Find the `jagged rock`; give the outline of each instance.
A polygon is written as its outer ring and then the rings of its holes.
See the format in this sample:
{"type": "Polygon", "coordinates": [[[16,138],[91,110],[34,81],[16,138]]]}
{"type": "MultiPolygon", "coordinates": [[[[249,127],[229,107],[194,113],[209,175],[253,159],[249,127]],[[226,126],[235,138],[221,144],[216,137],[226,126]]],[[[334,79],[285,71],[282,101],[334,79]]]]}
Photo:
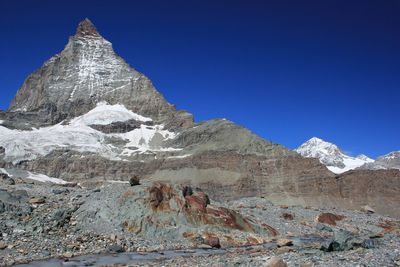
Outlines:
{"type": "Polygon", "coordinates": [[[351,233],[351,232],[343,230],[339,230],[334,233],[334,237],[331,239],[327,241],[321,246],[321,250],[328,252],[337,251],[342,251],[349,250],[361,247],[366,249],[373,248],[376,246],[377,241],[373,239],[365,238],[358,237],[351,233]]]}

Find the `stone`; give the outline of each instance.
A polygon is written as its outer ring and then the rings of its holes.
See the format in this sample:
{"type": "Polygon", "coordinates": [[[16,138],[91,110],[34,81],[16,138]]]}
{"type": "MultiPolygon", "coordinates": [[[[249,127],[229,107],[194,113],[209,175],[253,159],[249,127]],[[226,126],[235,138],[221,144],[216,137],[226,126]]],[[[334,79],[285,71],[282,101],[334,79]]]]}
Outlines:
{"type": "Polygon", "coordinates": [[[134,176],[130,178],[129,183],[131,186],[135,186],[140,185],[140,178],[139,180],[138,176],[134,175],[134,176]]]}
{"type": "Polygon", "coordinates": [[[327,224],[334,226],[336,225],[336,222],[341,220],[344,219],[344,216],[338,215],[331,213],[323,213],[319,215],[318,215],[316,219],[317,222],[327,224]]]}
{"type": "Polygon", "coordinates": [[[221,248],[220,241],[218,237],[214,236],[207,235],[203,237],[204,241],[203,240],[204,244],[208,245],[213,248],[221,248]]]}
{"type": "Polygon", "coordinates": [[[278,239],[277,241],[277,245],[278,247],[291,246],[293,245],[293,241],[289,239],[285,239],[286,238],[282,239],[278,239]]]}
{"type": "Polygon", "coordinates": [[[121,253],[125,252],[125,249],[120,245],[119,245],[113,244],[115,245],[111,245],[107,247],[107,251],[110,253],[121,253]]]}
{"type": "Polygon", "coordinates": [[[61,189],[54,189],[53,188],[52,193],[56,195],[60,194],[69,193],[69,190],[67,188],[63,188],[61,189]]]}
{"type": "Polygon", "coordinates": [[[282,214],[282,218],[284,218],[286,220],[293,220],[294,219],[294,215],[290,213],[284,213],[282,214]]]}
{"type": "Polygon", "coordinates": [[[316,229],[319,231],[322,231],[333,232],[333,229],[330,227],[326,225],[321,223],[317,223],[316,225],[316,229]]]}
{"type": "Polygon", "coordinates": [[[0,241],[0,250],[2,250],[6,248],[7,248],[7,246],[5,242],[0,241]]]}
{"type": "Polygon", "coordinates": [[[68,259],[73,257],[73,253],[71,252],[67,252],[63,254],[63,257],[68,259]]]}
{"type": "Polygon", "coordinates": [[[371,207],[368,205],[364,205],[366,206],[362,206],[361,209],[362,211],[368,214],[372,214],[375,213],[375,210],[371,207]]]}
{"type": "Polygon", "coordinates": [[[29,201],[29,203],[34,204],[36,205],[45,203],[45,199],[44,198],[34,197],[35,198],[31,198],[29,201]]]}
{"type": "Polygon", "coordinates": [[[368,238],[364,238],[358,237],[348,231],[344,230],[340,230],[335,232],[333,238],[325,242],[321,246],[321,250],[326,252],[337,251],[343,251],[360,248],[370,249],[371,248],[375,248],[377,245],[377,240],[368,238]]]}
{"type": "Polygon", "coordinates": [[[285,261],[282,258],[275,256],[273,257],[266,262],[265,266],[268,267],[286,267],[288,266],[285,261]]]}

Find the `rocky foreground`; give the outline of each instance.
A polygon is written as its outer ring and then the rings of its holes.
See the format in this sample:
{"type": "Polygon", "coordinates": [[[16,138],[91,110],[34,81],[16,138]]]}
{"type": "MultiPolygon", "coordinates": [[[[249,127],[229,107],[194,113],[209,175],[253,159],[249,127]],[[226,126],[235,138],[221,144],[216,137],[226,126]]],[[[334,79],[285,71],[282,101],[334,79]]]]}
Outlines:
{"type": "Polygon", "coordinates": [[[94,188],[83,188],[75,184],[57,185],[3,175],[0,181],[0,265],[5,266],[41,260],[47,261],[35,264],[42,267],[46,263],[60,264],[48,266],[62,266],[67,263],[71,266],[121,266],[142,265],[187,266],[199,265],[226,266],[267,266],[273,262],[290,266],[400,266],[400,221],[379,215],[368,207],[359,211],[293,206],[278,206],[261,197],[245,198],[233,201],[214,202],[199,188],[147,182],[140,184],[135,180],[128,182],[105,181],[94,188]],[[75,258],[81,255],[92,255],[88,257],[75,258]],[[114,255],[111,260],[103,255],[114,255]]]}

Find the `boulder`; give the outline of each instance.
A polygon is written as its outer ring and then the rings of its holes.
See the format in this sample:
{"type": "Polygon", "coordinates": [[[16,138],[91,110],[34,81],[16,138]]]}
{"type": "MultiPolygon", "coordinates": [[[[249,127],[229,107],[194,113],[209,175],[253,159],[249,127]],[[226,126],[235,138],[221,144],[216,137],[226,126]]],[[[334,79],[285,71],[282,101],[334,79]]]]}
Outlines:
{"type": "Polygon", "coordinates": [[[265,266],[268,267],[286,267],[288,266],[285,261],[282,258],[275,256],[273,257],[267,261],[265,266]]]}
{"type": "Polygon", "coordinates": [[[140,178],[139,180],[138,176],[134,175],[134,176],[130,178],[129,183],[132,187],[133,186],[140,185],[140,178]]]}
{"type": "Polygon", "coordinates": [[[344,216],[338,215],[331,213],[323,213],[319,215],[318,215],[316,219],[317,222],[327,224],[334,226],[336,225],[336,222],[341,220],[345,218],[344,216]]]}

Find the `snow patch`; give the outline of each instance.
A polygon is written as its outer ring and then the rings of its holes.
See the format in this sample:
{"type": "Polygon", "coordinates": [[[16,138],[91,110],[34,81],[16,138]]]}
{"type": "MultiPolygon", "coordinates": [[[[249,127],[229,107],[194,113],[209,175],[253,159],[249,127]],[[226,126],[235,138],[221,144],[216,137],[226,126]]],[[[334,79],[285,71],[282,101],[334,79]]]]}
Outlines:
{"type": "Polygon", "coordinates": [[[177,137],[176,133],[165,130],[163,125],[159,125],[149,126],[143,125],[139,128],[126,133],[108,134],[98,131],[88,126],[92,124],[107,124],[118,121],[125,121],[131,119],[145,122],[151,120],[128,110],[122,105],[109,105],[101,102],[97,107],[85,114],[74,119],[67,125],[58,124],[28,131],[16,130],[9,129],[0,125],[0,146],[4,147],[6,152],[4,159],[15,164],[23,160],[32,160],[50,153],[55,150],[64,148],[79,152],[90,152],[112,160],[124,160],[120,157],[128,157],[136,153],[143,153],[149,151],[177,151],[182,150],[177,148],[163,147],[163,141],[177,137]],[[126,145],[114,145],[108,141],[111,137],[121,139],[126,141],[126,145]]]}
{"type": "Polygon", "coordinates": [[[186,154],[184,155],[170,156],[166,158],[170,159],[179,159],[189,157],[193,154],[186,154]]]}
{"type": "Polygon", "coordinates": [[[105,102],[99,102],[96,107],[87,113],[72,120],[70,124],[73,125],[77,125],[81,124],[86,125],[95,125],[93,124],[102,125],[106,125],[110,124],[114,122],[120,122],[127,121],[132,119],[143,122],[152,121],[152,119],[140,115],[133,112],[129,110],[123,105],[118,104],[114,105],[110,105],[105,102]]]}
{"type": "Polygon", "coordinates": [[[43,174],[36,174],[29,172],[28,173],[28,177],[26,178],[42,182],[48,182],[56,184],[66,184],[69,183],[61,179],[57,178],[50,177],[43,174]]]}

